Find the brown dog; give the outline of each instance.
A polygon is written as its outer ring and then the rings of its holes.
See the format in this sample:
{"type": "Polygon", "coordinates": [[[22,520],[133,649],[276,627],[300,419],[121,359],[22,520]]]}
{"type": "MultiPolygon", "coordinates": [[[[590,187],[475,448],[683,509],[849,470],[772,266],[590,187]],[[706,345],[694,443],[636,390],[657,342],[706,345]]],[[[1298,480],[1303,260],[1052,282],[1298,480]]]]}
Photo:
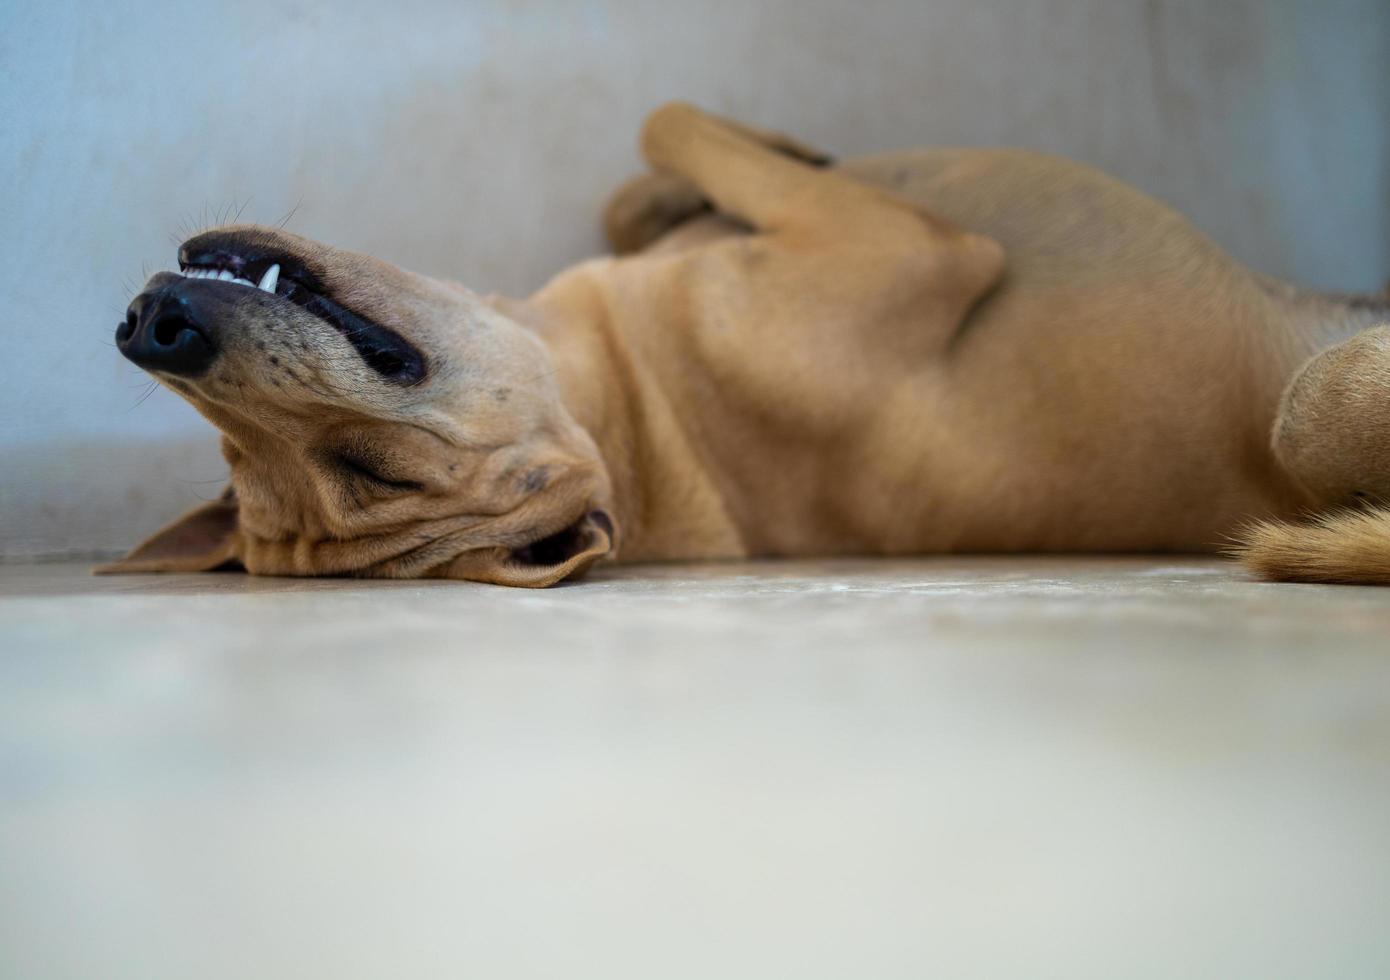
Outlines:
{"type": "Polygon", "coordinates": [[[234,562],[260,574],[453,577],[520,586],[549,586],[619,552],[625,560],[962,551],[1212,551],[1244,534],[1247,561],[1270,578],[1390,582],[1390,327],[1390,303],[1309,295],[1257,276],[1223,254],[1174,212],[1098,172],[1054,158],[1008,150],[931,150],[854,160],[835,167],[797,143],[673,103],[648,119],[641,146],[655,173],[628,183],[608,206],[607,229],[619,256],[572,267],[524,302],[491,298],[265,227],[227,227],[196,236],[180,250],[181,274],[156,274],[116,333],[122,352],[190,401],[221,430],[233,487],[111,565],[111,571],[203,570],[234,562]]]}

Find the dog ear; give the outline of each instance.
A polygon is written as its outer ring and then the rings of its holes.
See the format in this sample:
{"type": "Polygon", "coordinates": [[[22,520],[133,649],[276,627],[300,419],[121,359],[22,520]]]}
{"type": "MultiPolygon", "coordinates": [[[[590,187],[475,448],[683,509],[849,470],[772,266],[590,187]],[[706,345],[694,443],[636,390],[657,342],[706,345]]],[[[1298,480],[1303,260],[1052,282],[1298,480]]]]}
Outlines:
{"type": "Polygon", "coordinates": [[[157,532],[118,561],[94,569],[97,574],[143,573],[150,572],[194,572],[209,571],[238,560],[238,504],[230,486],[220,499],[198,507],[157,532]]]}
{"type": "Polygon", "coordinates": [[[612,520],[605,510],[593,510],[560,532],[520,549],[495,547],[479,549],[465,553],[450,563],[441,575],[445,577],[516,587],[545,588],[566,579],[580,577],[597,561],[614,550],[616,534],[612,520]]]}

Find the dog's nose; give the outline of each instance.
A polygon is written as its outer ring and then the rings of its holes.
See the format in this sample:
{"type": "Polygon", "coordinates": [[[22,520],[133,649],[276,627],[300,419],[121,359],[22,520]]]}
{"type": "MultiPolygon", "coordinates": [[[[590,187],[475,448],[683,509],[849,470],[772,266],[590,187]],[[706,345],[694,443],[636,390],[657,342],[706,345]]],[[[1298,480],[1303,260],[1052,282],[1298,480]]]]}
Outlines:
{"type": "Polygon", "coordinates": [[[179,280],[144,291],[130,303],[125,321],[118,326],[115,339],[118,348],[124,356],[141,367],[184,377],[192,377],[204,373],[216,358],[213,323],[205,306],[184,287],[186,280],[179,280]]]}

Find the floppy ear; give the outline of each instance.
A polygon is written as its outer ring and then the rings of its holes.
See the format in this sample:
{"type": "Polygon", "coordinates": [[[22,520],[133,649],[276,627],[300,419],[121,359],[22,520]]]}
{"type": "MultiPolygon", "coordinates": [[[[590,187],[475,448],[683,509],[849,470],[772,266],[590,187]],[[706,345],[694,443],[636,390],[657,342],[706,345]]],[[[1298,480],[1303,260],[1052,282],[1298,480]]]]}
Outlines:
{"type": "Polygon", "coordinates": [[[615,536],[614,524],[606,511],[594,510],[560,532],[520,549],[496,547],[479,549],[461,555],[442,570],[442,577],[468,580],[515,587],[544,588],[566,579],[581,577],[596,561],[613,551],[615,536]]]}
{"type": "Polygon", "coordinates": [[[238,505],[230,486],[220,499],[198,507],[157,532],[118,561],[95,569],[96,574],[143,573],[150,572],[196,572],[213,570],[237,559],[237,539],[238,505]]]}

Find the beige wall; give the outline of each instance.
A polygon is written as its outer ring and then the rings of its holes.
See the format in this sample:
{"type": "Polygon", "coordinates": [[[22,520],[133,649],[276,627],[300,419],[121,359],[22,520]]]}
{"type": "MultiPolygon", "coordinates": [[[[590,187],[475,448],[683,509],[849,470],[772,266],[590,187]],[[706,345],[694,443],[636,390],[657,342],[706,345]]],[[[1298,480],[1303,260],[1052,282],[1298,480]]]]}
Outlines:
{"type": "Polygon", "coordinates": [[[202,4],[14,1],[0,7],[0,291],[6,302],[0,414],[0,556],[120,548],[190,504],[216,493],[223,472],[210,431],[183,402],[161,390],[140,401],[144,378],[109,346],[114,325],[143,273],[169,265],[179,233],[231,208],[250,220],[276,222],[293,210],[290,229],[494,291],[526,292],[560,267],[599,248],[595,217],[603,193],[637,165],[633,135],[645,110],[672,96],[790,130],[843,155],[925,143],[1019,144],[1055,151],[1096,164],[1179,206],[1216,240],[1260,270],[1335,289],[1377,288],[1390,270],[1390,5],[1381,0],[1294,2],[1171,0],[934,0],[870,3],[787,0],[700,2],[343,3],[320,0],[202,4]]]}

